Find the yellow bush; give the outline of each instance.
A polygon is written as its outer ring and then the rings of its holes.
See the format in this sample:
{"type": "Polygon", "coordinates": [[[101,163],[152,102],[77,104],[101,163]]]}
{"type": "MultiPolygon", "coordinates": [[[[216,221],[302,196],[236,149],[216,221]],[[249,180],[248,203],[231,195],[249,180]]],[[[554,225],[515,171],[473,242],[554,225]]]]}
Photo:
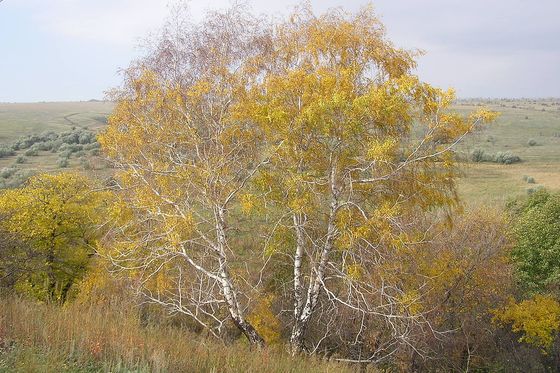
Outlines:
{"type": "Polygon", "coordinates": [[[536,295],[534,298],[517,303],[511,301],[510,304],[503,309],[496,312],[494,320],[502,325],[511,324],[512,331],[524,333],[518,341],[527,343],[541,348],[545,352],[552,346],[556,334],[560,328],[560,302],[549,296],[536,295]]]}
{"type": "Polygon", "coordinates": [[[258,332],[265,340],[267,344],[274,344],[280,341],[280,322],[276,316],[272,311],[272,305],[274,297],[271,293],[260,298],[254,310],[248,318],[248,319],[258,332]]]}

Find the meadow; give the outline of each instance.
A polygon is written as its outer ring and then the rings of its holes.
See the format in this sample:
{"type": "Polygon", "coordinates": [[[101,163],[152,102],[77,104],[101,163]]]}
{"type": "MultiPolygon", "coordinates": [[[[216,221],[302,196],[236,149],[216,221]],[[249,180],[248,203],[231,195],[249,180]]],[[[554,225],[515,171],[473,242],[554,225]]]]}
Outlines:
{"type": "MultiPolygon", "coordinates": [[[[0,169],[7,170],[1,180],[5,186],[15,186],[22,182],[29,175],[42,172],[57,172],[61,170],[74,170],[85,171],[94,177],[101,178],[110,175],[102,158],[96,155],[78,153],[83,149],[73,149],[69,155],[58,150],[32,143],[28,146],[14,147],[14,144],[33,137],[47,134],[84,133],[95,133],[106,125],[108,116],[114,106],[111,102],[95,101],[83,102],[27,103],[0,103],[0,147],[14,149],[12,152],[0,157],[0,169]]],[[[39,139],[33,139],[40,143],[39,139]]]]}
{"type": "Polygon", "coordinates": [[[487,153],[509,152],[520,157],[522,162],[507,165],[491,163],[463,163],[464,175],[460,180],[459,191],[466,200],[485,202],[491,201],[502,203],[513,197],[522,195],[541,186],[552,190],[560,188],[560,100],[556,99],[542,100],[479,100],[459,101],[456,106],[457,111],[466,113],[482,106],[501,113],[496,122],[484,127],[476,134],[466,139],[457,150],[467,157],[476,149],[481,149],[487,153]]]}
{"type": "Polygon", "coordinates": [[[9,143],[24,135],[33,134],[39,134],[46,131],[52,131],[61,132],[76,127],[87,129],[95,130],[104,126],[108,115],[113,108],[113,104],[109,102],[99,101],[90,101],[86,102],[64,102],[42,103],[0,103],[0,143],[9,143]]]}
{"type": "MultiPolygon", "coordinates": [[[[544,187],[554,190],[560,188],[560,99],[527,100],[519,99],[484,100],[474,99],[472,100],[459,100],[453,108],[460,112],[467,113],[483,106],[502,113],[496,122],[480,128],[477,133],[465,139],[457,149],[462,158],[469,160],[473,151],[479,149],[488,154],[495,154],[499,152],[509,152],[520,157],[522,162],[507,165],[488,162],[462,162],[463,175],[459,182],[459,194],[467,201],[484,203],[491,202],[503,205],[508,199],[526,194],[540,187],[544,187]]],[[[85,102],[15,104],[0,104],[0,144],[10,144],[25,135],[37,135],[50,131],[59,133],[75,129],[97,132],[104,127],[113,107],[113,103],[93,101],[85,102]]],[[[48,151],[39,151],[37,156],[27,157],[25,162],[16,166],[20,169],[35,173],[43,171],[54,172],[60,171],[58,154],[48,151]]],[[[106,177],[111,174],[100,157],[89,157],[92,167],[84,170],[83,163],[78,157],[70,157],[67,168],[84,171],[97,177],[106,177]]],[[[12,156],[0,158],[0,168],[8,168],[14,166],[18,157],[24,154],[26,150],[19,150],[12,156]]]]}

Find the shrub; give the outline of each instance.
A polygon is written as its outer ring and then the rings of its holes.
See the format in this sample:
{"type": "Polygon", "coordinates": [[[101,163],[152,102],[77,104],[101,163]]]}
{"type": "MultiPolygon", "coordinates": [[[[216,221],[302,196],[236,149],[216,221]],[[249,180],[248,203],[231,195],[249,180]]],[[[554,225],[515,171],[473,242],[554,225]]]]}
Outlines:
{"type": "Polygon", "coordinates": [[[471,156],[471,160],[474,162],[484,162],[486,157],[485,152],[483,149],[476,149],[472,151],[471,156]]]}
{"type": "Polygon", "coordinates": [[[527,143],[528,146],[533,146],[537,145],[537,141],[534,139],[529,139],[527,143]]]}
{"type": "Polygon", "coordinates": [[[15,151],[10,147],[4,146],[0,146],[0,158],[11,156],[15,155],[15,151]]]}
{"type": "Polygon", "coordinates": [[[94,142],[87,144],[83,146],[83,149],[87,151],[94,149],[99,149],[100,147],[99,143],[97,142],[94,142]]]}
{"type": "Polygon", "coordinates": [[[73,153],[79,151],[83,149],[83,146],[78,144],[72,144],[64,143],[59,147],[59,151],[65,152],[63,151],[68,151],[71,153],[73,153]]]}
{"type": "Polygon", "coordinates": [[[66,150],[59,153],[59,158],[62,159],[67,159],[71,157],[72,152],[68,150],[66,150]]]}
{"type": "Polygon", "coordinates": [[[78,140],[80,144],[88,144],[92,143],[96,141],[96,137],[94,133],[92,132],[83,132],[79,135],[79,139],[78,140]]]}
{"type": "Polygon", "coordinates": [[[527,343],[535,346],[541,348],[544,353],[550,350],[554,342],[557,333],[560,328],[560,304],[557,300],[550,296],[536,295],[534,298],[523,301],[517,304],[512,301],[503,309],[497,312],[494,320],[498,321],[501,324],[510,324],[513,331],[523,333],[519,341],[527,343]]]}
{"type": "Polygon", "coordinates": [[[38,156],[38,150],[34,148],[29,148],[29,149],[25,151],[24,155],[27,156],[38,156]]]}
{"type": "Polygon", "coordinates": [[[517,163],[521,161],[520,157],[512,154],[509,152],[499,152],[494,155],[486,153],[483,149],[475,149],[471,154],[471,160],[474,162],[491,162],[504,164],[508,164],[517,163]]]}
{"type": "Polygon", "coordinates": [[[79,142],[79,133],[67,132],[66,133],[62,133],[60,137],[64,144],[75,144],[79,142]]]}
{"type": "Polygon", "coordinates": [[[63,159],[59,159],[57,164],[59,168],[67,168],[69,165],[69,160],[66,158],[61,158],[63,159]]]}
{"type": "Polygon", "coordinates": [[[514,155],[508,151],[504,152],[500,152],[496,153],[496,155],[494,159],[494,162],[504,164],[511,164],[521,162],[521,158],[519,156],[515,155],[514,155]]]}
{"type": "Polygon", "coordinates": [[[53,142],[49,140],[50,141],[42,142],[38,143],[32,146],[34,147],[31,148],[35,148],[41,151],[49,151],[51,150],[53,146],[53,142]]]}
{"type": "Polygon", "coordinates": [[[540,185],[541,186],[531,187],[533,188],[528,188],[526,191],[529,196],[531,196],[536,193],[540,193],[541,191],[545,190],[544,186],[540,185]]]}
{"type": "Polygon", "coordinates": [[[513,262],[517,268],[517,275],[520,281],[520,285],[528,291],[545,293],[550,289],[557,289],[560,284],[560,239],[560,193],[553,194],[548,192],[540,186],[529,191],[530,197],[509,208],[513,211],[514,221],[513,230],[515,241],[515,245],[512,251],[513,262]]]}
{"type": "Polygon", "coordinates": [[[18,169],[14,167],[10,167],[8,168],[3,168],[0,172],[0,177],[4,178],[5,179],[9,178],[15,174],[18,170],[18,169]]]}
{"type": "Polygon", "coordinates": [[[42,137],[44,142],[55,140],[60,136],[56,133],[52,131],[48,131],[41,134],[41,138],[42,137]]]}
{"type": "Polygon", "coordinates": [[[17,164],[21,164],[25,163],[26,159],[25,156],[21,155],[17,157],[16,162],[17,164]]]}
{"type": "Polygon", "coordinates": [[[527,177],[526,182],[530,184],[535,184],[535,179],[532,177],[527,177]]]}

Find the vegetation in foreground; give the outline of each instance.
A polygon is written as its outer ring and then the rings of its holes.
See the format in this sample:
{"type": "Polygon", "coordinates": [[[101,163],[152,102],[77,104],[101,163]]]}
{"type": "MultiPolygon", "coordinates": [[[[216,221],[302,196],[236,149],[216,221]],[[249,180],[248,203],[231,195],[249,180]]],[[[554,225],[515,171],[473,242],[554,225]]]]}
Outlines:
{"type": "Polygon", "coordinates": [[[141,320],[138,309],[124,304],[86,306],[75,303],[61,308],[55,305],[39,304],[14,298],[3,299],[0,309],[0,372],[170,372],[317,372],[352,372],[353,368],[341,363],[325,362],[318,358],[312,358],[295,360],[280,348],[270,348],[258,352],[241,342],[227,347],[215,340],[205,338],[177,327],[147,324],[141,320]]]}

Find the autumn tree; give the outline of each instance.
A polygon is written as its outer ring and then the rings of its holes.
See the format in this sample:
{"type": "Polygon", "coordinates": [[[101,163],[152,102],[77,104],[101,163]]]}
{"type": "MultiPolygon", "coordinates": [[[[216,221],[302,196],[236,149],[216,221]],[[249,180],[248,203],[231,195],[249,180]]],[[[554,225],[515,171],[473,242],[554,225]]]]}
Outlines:
{"type": "Polygon", "coordinates": [[[250,302],[249,286],[242,287],[251,282],[236,264],[240,264],[243,248],[238,244],[232,244],[231,235],[241,226],[232,216],[232,210],[246,184],[267,160],[259,146],[261,133],[248,121],[240,119],[232,109],[240,97],[238,93],[248,84],[250,77],[245,60],[261,54],[268,36],[261,28],[260,21],[247,13],[239,6],[222,13],[209,13],[201,24],[190,24],[182,11],[175,14],[152,44],[147,55],[126,70],[124,87],[114,92],[117,105],[109,120],[108,128],[99,138],[102,147],[118,169],[116,186],[121,202],[116,208],[121,218],[112,233],[113,240],[111,258],[118,268],[131,270],[138,280],[140,292],[148,302],[164,306],[169,312],[187,315],[215,336],[220,337],[229,318],[252,344],[263,345],[263,339],[246,317],[246,310],[250,302]]]}
{"type": "Polygon", "coordinates": [[[541,190],[536,192],[523,201],[517,201],[511,204],[510,209],[512,213],[514,222],[513,231],[516,243],[512,253],[513,260],[517,268],[517,273],[521,287],[530,292],[544,293],[551,292],[560,297],[560,237],[560,194],[551,193],[545,190],[541,190]]]}
{"type": "MultiPolygon", "coordinates": [[[[463,117],[449,110],[455,94],[424,84],[413,73],[416,54],[395,47],[386,39],[383,27],[369,6],[352,15],[337,9],[316,17],[305,3],[286,20],[275,26],[270,52],[252,63],[261,67],[262,78],[247,91],[239,110],[258,124],[271,148],[271,162],[260,172],[256,184],[262,188],[251,197],[276,206],[280,218],[271,236],[290,246],[275,245],[271,251],[291,258],[293,269],[292,283],[293,319],[290,339],[294,352],[318,349],[314,343],[306,343],[306,333],[312,320],[320,309],[330,314],[343,308],[356,312],[356,322],[361,323],[371,317],[381,317],[391,330],[394,339],[376,349],[390,355],[398,346],[407,345],[411,325],[425,321],[420,303],[422,284],[409,287],[406,283],[394,281],[391,274],[399,271],[398,263],[390,263],[384,271],[382,263],[388,252],[404,251],[422,241],[425,235],[401,225],[408,216],[432,209],[454,207],[457,202],[455,183],[457,172],[452,147],[478,125],[493,119],[493,113],[482,111],[463,117]]],[[[362,341],[367,329],[363,323],[351,340],[362,341]]],[[[378,361],[382,354],[359,358],[365,361],[378,361]]]]}
{"type": "Polygon", "coordinates": [[[42,174],[31,178],[22,188],[4,191],[0,195],[0,212],[3,216],[0,225],[9,235],[3,237],[11,240],[11,244],[6,246],[11,249],[2,251],[1,266],[12,276],[13,285],[18,291],[48,302],[65,302],[71,286],[84,275],[90,258],[94,253],[96,242],[99,237],[98,225],[102,223],[105,197],[103,193],[92,191],[89,179],[74,173],[63,173],[55,175],[42,174]]]}
{"type": "Polygon", "coordinates": [[[559,301],[560,271],[560,194],[547,191],[543,189],[532,194],[527,198],[519,199],[509,203],[509,211],[511,215],[514,246],[511,255],[512,262],[515,268],[516,279],[519,290],[514,298],[506,305],[497,309],[495,313],[495,321],[517,333],[520,341],[539,348],[543,355],[549,362],[551,366],[558,366],[560,355],[551,353],[560,330],[560,305],[559,301]]]}

